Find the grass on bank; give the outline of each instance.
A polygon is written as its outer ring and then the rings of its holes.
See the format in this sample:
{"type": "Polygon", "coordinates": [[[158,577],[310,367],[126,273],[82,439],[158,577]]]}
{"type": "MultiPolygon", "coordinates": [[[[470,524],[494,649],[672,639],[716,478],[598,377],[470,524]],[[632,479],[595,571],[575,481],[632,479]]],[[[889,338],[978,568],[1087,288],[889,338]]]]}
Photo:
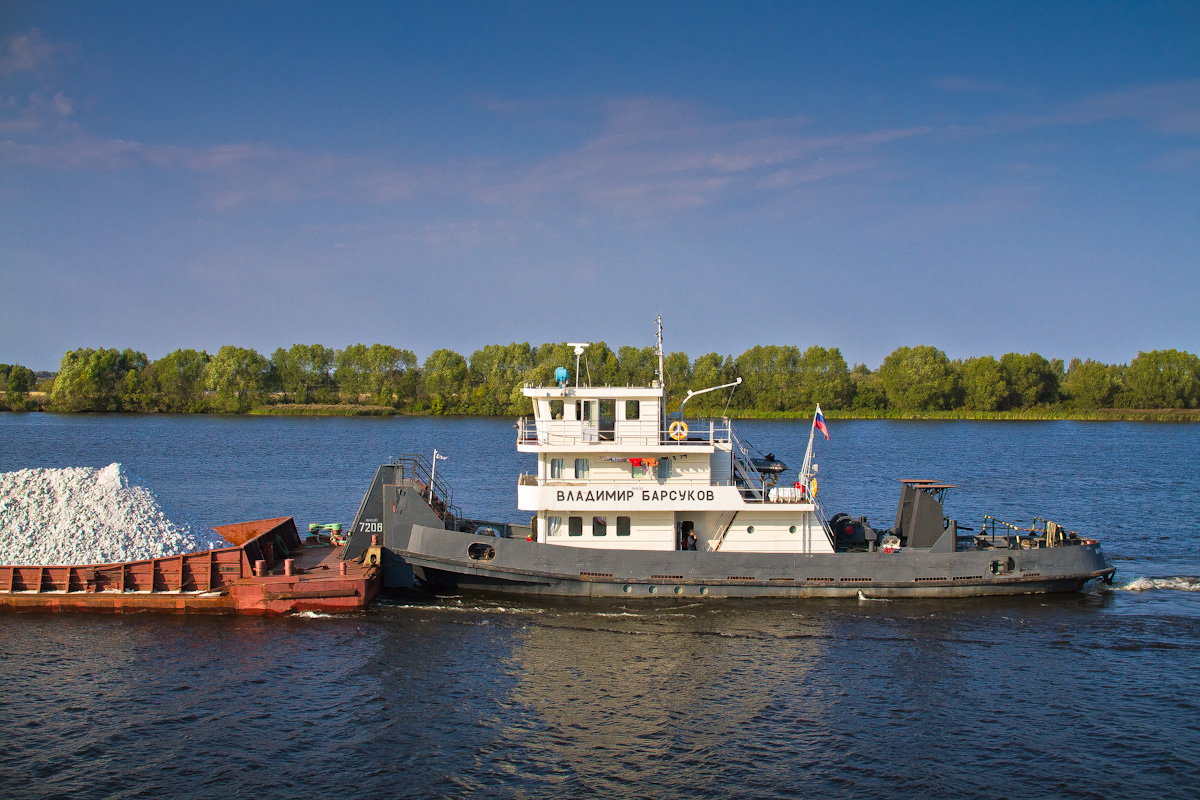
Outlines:
{"type": "Polygon", "coordinates": [[[279,404],[273,405],[258,406],[250,410],[250,415],[304,416],[392,416],[398,413],[396,409],[386,406],[342,404],[279,404]]]}

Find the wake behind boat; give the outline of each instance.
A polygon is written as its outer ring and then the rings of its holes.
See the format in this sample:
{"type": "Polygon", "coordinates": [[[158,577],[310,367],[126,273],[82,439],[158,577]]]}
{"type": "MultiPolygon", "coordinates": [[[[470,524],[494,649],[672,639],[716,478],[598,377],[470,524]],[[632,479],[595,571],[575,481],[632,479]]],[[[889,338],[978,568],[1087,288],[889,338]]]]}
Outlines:
{"type": "Polygon", "coordinates": [[[775,486],[777,476],[787,468],[772,455],[755,459],[729,419],[686,421],[682,413],[667,415],[660,324],[658,337],[659,379],[646,387],[590,387],[570,384],[566,368],[557,370],[555,386],[524,386],[534,414],[517,422],[517,450],[537,455],[538,471],[517,478],[518,507],[533,514],[528,526],[463,518],[434,462],[412,454],[379,467],[356,516],[344,557],[351,558],[382,538],[385,586],[411,586],[414,579],[432,590],[477,590],[554,595],[640,597],[951,597],[1076,591],[1097,577],[1111,582],[1115,569],[1106,563],[1100,545],[1045,519],[1025,529],[987,517],[987,528],[972,532],[943,514],[943,501],[953,485],[930,479],[903,479],[894,525],[886,530],[872,529],[865,517],[828,516],[820,503],[812,434],[828,431],[818,406],[804,461],[792,486],[775,486]]]}

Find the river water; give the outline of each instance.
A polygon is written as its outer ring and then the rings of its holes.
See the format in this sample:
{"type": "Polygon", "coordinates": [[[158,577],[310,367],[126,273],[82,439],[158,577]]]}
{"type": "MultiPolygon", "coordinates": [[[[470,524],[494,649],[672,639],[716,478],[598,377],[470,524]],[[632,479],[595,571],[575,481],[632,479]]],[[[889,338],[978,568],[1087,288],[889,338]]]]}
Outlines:
{"type": "MultiPolygon", "coordinates": [[[[947,499],[947,513],[975,526],[985,513],[1026,524],[1037,514],[1099,539],[1118,570],[1116,585],[1063,596],[953,601],[854,601],[560,602],[458,597],[392,596],[362,614],[264,619],[21,613],[0,619],[0,798],[399,797],[742,797],[1193,798],[1200,795],[1200,491],[1200,425],[1151,423],[835,421],[816,449],[824,505],[890,526],[901,478],[938,478],[960,485],[947,499]]],[[[171,511],[210,525],[290,514],[300,523],[350,521],[377,464],[405,452],[449,454],[439,465],[466,515],[516,521],[529,515],[515,509],[515,476],[535,465],[515,450],[515,431],[508,420],[0,414],[0,470],[123,463],[133,480],[152,487],[171,511]]],[[[797,467],[807,441],[808,422],[746,422],[737,426],[745,440],[797,467]]]]}

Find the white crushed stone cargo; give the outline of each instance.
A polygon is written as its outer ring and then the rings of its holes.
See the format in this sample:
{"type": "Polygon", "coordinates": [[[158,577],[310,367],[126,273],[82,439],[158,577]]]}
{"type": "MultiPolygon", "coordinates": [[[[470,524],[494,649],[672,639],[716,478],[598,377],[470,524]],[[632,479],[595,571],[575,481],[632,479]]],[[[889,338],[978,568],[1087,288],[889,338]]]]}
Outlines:
{"type": "Polygon", "coordinates": [[[231,546],[213,530],[204,530],[190,521],[173,522],[161,508],[157,495],[145,486],[131,485],[120,464],[115,463],[101,469],[81,467],[56,469],[28,469],[0,474],[0,564],[23,565],[91,564],[142,560],[231,546]]]}

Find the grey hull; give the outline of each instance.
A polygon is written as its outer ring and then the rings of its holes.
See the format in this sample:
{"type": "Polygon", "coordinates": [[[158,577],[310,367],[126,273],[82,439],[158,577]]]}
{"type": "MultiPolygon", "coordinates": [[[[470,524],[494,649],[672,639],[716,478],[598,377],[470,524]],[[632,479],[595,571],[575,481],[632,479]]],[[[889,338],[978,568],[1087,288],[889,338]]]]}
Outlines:
{"type": "Polygon", "coordinates": [[[883,598],[910,597],[960,597],[1077,591],[1093,579],[1112,576],[1098,544],[1026,550],[995,549],[938,554],[917,551],[817,554],[602,551],[467,534],[413,525],[406,544],[396,550],[423,583],[433,589],[489,591],[562,596],[623,597],[854,597],[883,598]],[[1012,570],[1006,573],[994,574],[995,565],[1007,569],[1012,558],[1012,570]],[[472,544],[476,553],[485,558],[472,558],[472,544]]]}

